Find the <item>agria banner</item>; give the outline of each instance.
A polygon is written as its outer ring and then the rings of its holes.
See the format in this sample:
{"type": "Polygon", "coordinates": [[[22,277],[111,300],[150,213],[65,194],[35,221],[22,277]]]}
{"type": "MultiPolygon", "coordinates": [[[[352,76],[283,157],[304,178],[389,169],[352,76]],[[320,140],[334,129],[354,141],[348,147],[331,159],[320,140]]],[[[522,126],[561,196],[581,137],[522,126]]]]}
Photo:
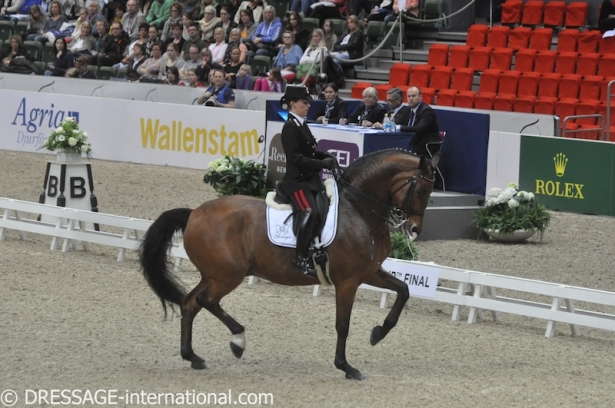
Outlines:
{"type": "Polygon", "coordinates": [[[519,180],[521,189],[533,192],[538,201],[550,209],[581,213],[605,215],[615,215],[615,203],[613,197],[614,165],[613,158],[615,147],[614,143],[547,137],[522,136],[521,141],[519,180]]]}

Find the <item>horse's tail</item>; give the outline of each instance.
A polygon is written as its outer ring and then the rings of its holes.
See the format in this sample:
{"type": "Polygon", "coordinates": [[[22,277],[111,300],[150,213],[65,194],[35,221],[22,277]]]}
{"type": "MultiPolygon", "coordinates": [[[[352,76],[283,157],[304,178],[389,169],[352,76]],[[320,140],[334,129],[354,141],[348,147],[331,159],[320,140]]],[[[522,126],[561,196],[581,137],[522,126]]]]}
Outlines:
{"type": "Polygon", "coordinates": [[[164,212],[149,228],[139,248],[139,256],[143,274],[149,285],[161,301],[166,319],[167,313],[167,303],[173,311],[173,304],[180,305],[186,295],[185,291],[169,269],[168,252],[172,244],[173,235],[180,229],[184,232],[192,210],[187,208],[178,208],[164,212]]]}

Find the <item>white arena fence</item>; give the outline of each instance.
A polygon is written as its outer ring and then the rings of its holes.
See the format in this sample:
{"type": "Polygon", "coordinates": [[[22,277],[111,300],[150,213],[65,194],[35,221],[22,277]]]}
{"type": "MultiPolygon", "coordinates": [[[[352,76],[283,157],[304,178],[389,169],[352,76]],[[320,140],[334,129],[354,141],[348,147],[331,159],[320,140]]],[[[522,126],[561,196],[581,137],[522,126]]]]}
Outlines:
{"type": "MultiPolygon", "coordinates": [[[[430,264],[420,263],[422,267],[437,268],[440,279],[457,287],[439,286],[432,300],[453,305],[452,321],[460,321],[462,307],[469,308],[468,323],[474,323],[479,318],[483,318],[484,311],[491,311],[494,321],[500,321],[500,312],[547,320],[545,337],[554,337],[557,322],[569,324],[573,335],[579,335],[579,326],[615,331],[615,293],[598,290],[453,268],[430,264]],[[506,296],[498,294],[503,290],[506,296]]],[[[25,239],[28,232],[52,237],[50,249],[55,250],[58,244],[58,240],[62,240],[62,251],[66,253],[71,247],[76,248],[79,243],[87,250],[89,243],[110,246],[118,248],[117,262],[124,260],[126,250],[137,250],[141,239],[152,222],[145,220],[35,203],[0,197],[0,241],[4,240],[7,230],[19,231],[21,239],[25,239]],[[42,222],[39,218],[55,219],[55,222],[42,222]],[[98,229],[88,228],[87,225],[98,225],[98,229]]],[[[183,259],[188,259],[179,236],[172,245],[171,252],[177,268],[183,259]]],[[[390,291],[362,284],[362,288],[382,291],[380,306],[385,308],[390,291]]],[[[320,294],[320,286],[315,285],[314,296],[320,294]]],[[[257,280],[251,277],[249,283],[257,280]]]]}

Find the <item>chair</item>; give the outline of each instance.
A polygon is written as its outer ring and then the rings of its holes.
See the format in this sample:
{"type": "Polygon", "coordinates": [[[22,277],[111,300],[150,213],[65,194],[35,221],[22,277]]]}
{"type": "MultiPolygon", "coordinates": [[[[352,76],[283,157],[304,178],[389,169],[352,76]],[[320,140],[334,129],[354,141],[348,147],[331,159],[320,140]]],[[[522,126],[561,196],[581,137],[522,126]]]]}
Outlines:
{"type": "Polygon", "coordinates": [[[442,66],[438,67],[434,67],[431,73],[429,87],[438,90],[443,89],[447,89],[450,87],[451,79],[453,72],[453,68],[449,66],[442,66]]]}
{"type": "Polygon", "coordinates": [[[269,4],[273,6],[276,12],[276,16],[277,16],[281,19],[283,19],[287,11],[288,12],[289,11],[289,7],[290,3],[287,1],[274,0],[269,2],[269,4]]]}
{"type": "Polygon", "coordinates": [[[550,115],[554,115],[555,111],[555,105],[557,101],[555,98],[546,98],[542,99],[537,99],[534,104],[534,113],[550,115]]]}
{"type": "Polygon", "coordinates": [[[566,1],[550,1],[545,4],[544,10],[543,25],[551,27],[559,27],[564,26],[566,9],[566,1]]]}
{"type": "Polygon", "coordinates": [[[493,106],[493,110],[509,112],[512,112],[513,110],[514,103],[516,99],[516,95],[505,94],[499,95],[495,98],[493,106]]]}
{"type": "MultiPolygon", "coordinates": [[[[615,80],[615,76],[608,76],[606,77],[605,77],[601,85],[600,100],[600,101],[605,102],[606,102],[609,96],[608,93],[608,86],[609,82],[615,80]]],[[[615,105],[615,85],[611,87],[611,93],[610,97],[611,99],[611,103],[615,105]]],[[[615,73],[611,74],[615,75],[615,73]]]]}
{"type": "Polygon", "coordinates": [[[599,51],[601,55],[610,54],[611,54],[615,53],[615,38],[613,37],[608,37],[604,38],[601,38],[599,45],[599,51]]]}
{"type": "Polygon", "coordinates": [[[258,73],[267,73],[271,66],[271,61],[269,57],[265,56],[255,55],[251,60],[249,65],[250,65],[253,75],[257,77],[258,73]]]}
{"type": "Polygon", "coordinates": [[[51,63],[53,60],[55,52],[55,48],[53,42],[48,42],[41,48],[43,48],[42,55],[42,61],[46,63],[51,63]]]}
{"type": "Polygon", "coordinates": [[[472,68],[459,68],[454,70],[451,81],[451,88],[460,91],[466,91],[471,90],[473,82],[474,77],[474,73],[472,68]]]}
{"type": "Polygon", "coordinates": [[[513,50],[509,48],[497,48],[492,51],[491,58],[491,62],[489,68],[493,69],[506,70],[510,70],[512,65],[513,55],[513,50]]]}
{"type": "Polygon", "coordinates": [[[465,108],[471,109],[474,108],[474,102],[476,98],[476,92],[469,90],[465,91],[460,91],[455,95],[454,100],[454,107],[465,108]]]}
{"type": "Polygon", "coordinates": [[[519,80],[521,76],[521,72],[517,71],[504,71],[501,75],[499,82],[498,89],[498,94],[508,94],[517,95],[518,90],[518,86],[519,80]]]}
{"type": "Polygon", "coordinates": [[[493,107],[496,95],[494,94],[488,93],[484,94],[478,93],[474,101],[474,108],[477,109],[489,110],[493,110],[493,107]]]}
{"type": "Polygon", "coordinates": [[[555,63],[557,55],[557,51],[548,50],[544,50],[537,53],[534,65],[534,71],[542,73],[553,73],[555,69],[555,63]]]}
{"type": "Polygon", "coordinates": [[[18,34],[21,35],[27,31],[28,22],[26,21],[19,21],[15,24],[14,33],[14,34],[18,34]]]}
{"type": "Polygon", "coordinates": [[[42,57],[43,48],[41,43],[37,41],[24,41],[23,45],[24,47],[33,58],[37,61],[41,61],[42,57]]]}
{"type": "Polygon", "coordinates": [[[362,99],[362,94],[365,89],[369,87],[372,87],[372,83],[368,82],[357,82],[352,86],[351,91],[351,98],[360,99],[362,99]]]}
{"type": "Polygon", "coordinates": [[[97,65],[87,65],[88,69],[92,74],[95,77],[93,78],[97,78],[98,74],[98,69],[97,65]]]}
{"type": "Polygon", "coordinates": [[[469,52],[470,54],[471,47],[463,45],[454,45],[450,50],[448,66],[455,68],[464,68],[468,66],[469,52]]]}
{"type": "Polygon", "coordinates": [[[491,93],[495,95],[498,91],[498,86],[502,71],[495,69],[488,69],[484,71],[483,70],[480,80],[478,91],[479,94],[491,93]]]}
{"type": "Polygon", "coordinates": [[[534,105],[536,101],[536,98],[531,96],[521,96],[516,99],[513,104],[513,111],[521,113],[534,113],[534,105]]]}
{"type": "Polygon", "coordinates": [[[574,28],[586,26],[587,22],[588,6],[587,2],[572,2],[566,5],[565,24],[566,28],[574,28]]]}
{"type": "MultiPolygon", "coordinates": [[[[555,115],[560,116],[560,127],[564,123],[564,119],[570,116],[574,116],[576,113],[576,108],[578,101],[574,99],[564,99],[558,101],[555,106],[555,115]]],[[[572,129],[577,127],[576,123],[572,122],[567,122],[574,126],[567,127],[567,129],[572,129]]]]}
{"type": "MultiPolygon", "coordinates": [[[[303,23],[305,27],[306,27],[311,31],[314,29],[319,28],[319,18],[305,17],[303,19],[303,23]]],[[[368,31],[370,26],[372,22],[368,25],[368,31]]],[[[381,22],[383,26],[383,24],[385,23],[381,22]]]]}
{"type": "Polygon", "coordinates": [[[523,0],[506,0],[502,5],[502,15],[501,20],[502,24],[512,24],[512,25],[521,23],[522,10],[523,6],[523,0]]]}
{"type": "Polygon", "coordinates": [[[599,46],[602,36],[599,30],[587,30],[580,33],[578,39],[577,51],[581,54],[586,53],[594,53],[598,51],[599,46]]]}
{"type": "MultiPolygon", "coordinates": [[[[599,101],[591,100],[589,101],[581,101],[577,104],[576,109],[576,115],[594,115],[600,113],[601,104],[599,101]]],[[[596,118],[595,117],[591,118],[579,118],[574,121],[581,126],[590,125],[596,125],[596,118]]],[[[604,122],[605,126],[606,128],[606,122],[604,122]]]]}
{"type": "Polygon", "coordinates": [[[579,39],[580,32],[579,29],[565,29],[560,31],[558,35],[557,50],[559,52],[577,51],[577,46],[579,39]]]}
{"type": "Polygon", "coordinates": [[[508,42],[510,31],[510,27],[506,26],[493,26],[489,31],[487,39],[487,46],[494,48],[505,48],[508,46],[508,42]]]}
{"type": "Polygon", "coordinates": [[[516,27],[511,30],[509,37],[509,42],[508,47],[514,50],[519,50],[523,48],[528,48],[530,36],[532,31],[531,27],[516,27]]]}
{"type": "Polygon", "coordinates": [[[604,78],[600,76],[592,75],[588,75],[583,77],[579,87],[579,100],[600,100],[600,96],[602,84],[604,78]]]}
{"type": "Polygon", "coordinates": [[[557,98],[558,94],[558,90],[559,82],[561,78],[561,74],[553,73],[545,73],[539,78],[538,90],[537,94],[538,98],[551,97],[557,98]]]}
{"type": "Polygon", "coordinates": [[[521,74],[519,79],[518,86],[517,95],[522,96],[526,95],[533,96],[537,95],[539,81],[541,76],[541,74],[537,72],[525,72],[521,74]]]}
{"type": "Polygon", "coordinates": [[[517,52],[515,56],[514,69],[516,71],[525,72],[534,70],[534,64],[537,52],[536,50],[525,48],[527,49],[522,49],[517,52]]]}
{"type": "Polygon", "coordinates": [[[408,85],[417,87],[422,88],[428,87],[430,78],[432,71],[432,67],[428,65],[415,65],[412,70],[408,85]]]}
{"type": "Polygon", "coordinates": [[[448,59],[449,50],[450,46],[447,44],[443,44],[435,43],[429,48],[427,64],[433,66],[443,66],[447,65],[448,59]]]}
{"type": "Polygon", "coordinates": [[[112,67],[102,66],[98,69],[98,71],[96,77],[97,79],[104,80],[108,80],[114,77],[115,75],[115,71],[112,67]]]}
{"type": "Polygon", "coordinates": [[[487,38],[489,31],[489,26],[482,24],[474,24],[468,29],[466,41],[466,45],[472,47],[478,47],[485,46],[487,42],[487,38]]]}
{"type": "Polygon", "coordinates": [[[345,33],[347,24],[345,19],[334,18],[333,20],[332,18],[334,32],[339,39],[345,33]]]}
{"type": "MultiPolygon", "coordinates": [[[[437,152],[440,152],[444,142],[446,135],[446,131],[439,131],[439,141],[428,142],[425,146],[427,151],[431,159],[437,152]]],[[[442,191],[445,191],[445,182],[439,167],[436,167],[436,172],[440,177],[442,181],[442,191]]]]}
{"type": "Polygon", "coordinates": [[[563,74],[559,81],[557,97],[561,99],[564,98],[578,98],[579,94],[579,89],[582,78],[581,75],[575,74],[563,74]]]}
{"type": "Polygon", "coordinates": [[[378,84],[373,86],[376,90],[378,94],[378,100],[382,101],[386,101],[387,95],[387,91],[393,88],[393,86],[389,84],[378,84]]]}
{"type": "Polygon", "coordinates": [[[578,53],[574,51],[568,52],[558,52],[556,59],[555,72],[562,74],[575,74],[576,70],[578,58],[579,57],[578,53]]]}
{"type": "Polygon", "coordinates": [[[473,69],[475,71],[482,71],[488,68],[490,63],[492,50],[490,47],[475,47],[470,50],[469,58],[468,67],[473,69]]]}
{"type": "Polygon", "coordinates": [[[596,53],[583,53],[579,52],[579,57],[577,61],[577,66],[576,73],[583,76],[596,75],[600,54],[596,53]]]}
{"type": "Polygon", "coordinates": [[[384,35],[388,34],[390,30],[391,33],[387,40],[382,42],[382,48],[389,49],[399,47],[400,29],[399,25],[395,22],[390,22],[385,24],[384,31],[384,35]]]}
{"type": "Polygon", "coordinates": [[[457,90],[447,89],[442,89],[437,92],[436,97],[436,104],[439,106],[450,106],[450,107],[454,106],[454,99],[458,92],[457,90]]]}
{"type": "Polygon", "coordinates": [[[389,80],[389,84],[393,86],[403,85],[407,85],[409,80],[412,68],[409,63],[394,63],[390,69],[389,80]]]}
{"type": "Polygon", "coordinates": [[[9,40],[10,36],[13,34],[15,25],[12,21],[8,20],[0,20],[0,40],[4,40],[5,41],[9,40]]]}
{"type": "Polygon", "coordinates": [[[538,51],[550,49],[553,37],[553,29],[549,28],[534,28],[530,36],[529,44],[529,48],[538,50],[538,51]]]}
{"type": "MultiPolygon", "coordinates": [[[[373,47],[379,45],[383,37],[384,33],[384,21],[370,21],[367,25],[365,36],[366,40],[366,45],[373,47]]],[[[318,28],[318,19],[314,18],[312,19],[315,20],[315,24],[314,28],[318,28]]],[[[311,27],[310,30],[314,30],[311,27]]]]}
{"type": "Polygon", "coordinates": [[[597,75],[606,77],[611,75],[615,75],[615,54],[607,54],[601,56],[599,60],[598,69],[597,75]]]}
{"type": "Polygon", "coordinates": [[[543,18],[544,2],[536,0],[529,0],[523,5],[521,24],[525,26],[536,26],[542,24],[543,18]]]}

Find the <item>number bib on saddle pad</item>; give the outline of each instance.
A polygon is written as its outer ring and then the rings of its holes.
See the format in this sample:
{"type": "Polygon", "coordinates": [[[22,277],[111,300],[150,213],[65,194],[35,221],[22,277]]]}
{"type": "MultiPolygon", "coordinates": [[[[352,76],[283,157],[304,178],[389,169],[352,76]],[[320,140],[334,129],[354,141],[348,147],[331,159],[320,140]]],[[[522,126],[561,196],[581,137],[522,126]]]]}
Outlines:
{"type": "MultiPolygon", "coordinates": [[[[267,206],[267,227],[269,239],[273,244],[281,246],[294,248],[296,245],[296,237],[293,232],[292,209],[290,205],[286,204],[279,204],[274,202],[275,190],[268,193],[266,200],[267,206]]],[[[321,236],[321,242],[322,248],[330,245],[334,238],[337,228],[339,195],[338,197],[337,185],[333,179],[327,179],[324,184],[328,195],[330,199],[330,205],[326,221],[321,236]]]]}

